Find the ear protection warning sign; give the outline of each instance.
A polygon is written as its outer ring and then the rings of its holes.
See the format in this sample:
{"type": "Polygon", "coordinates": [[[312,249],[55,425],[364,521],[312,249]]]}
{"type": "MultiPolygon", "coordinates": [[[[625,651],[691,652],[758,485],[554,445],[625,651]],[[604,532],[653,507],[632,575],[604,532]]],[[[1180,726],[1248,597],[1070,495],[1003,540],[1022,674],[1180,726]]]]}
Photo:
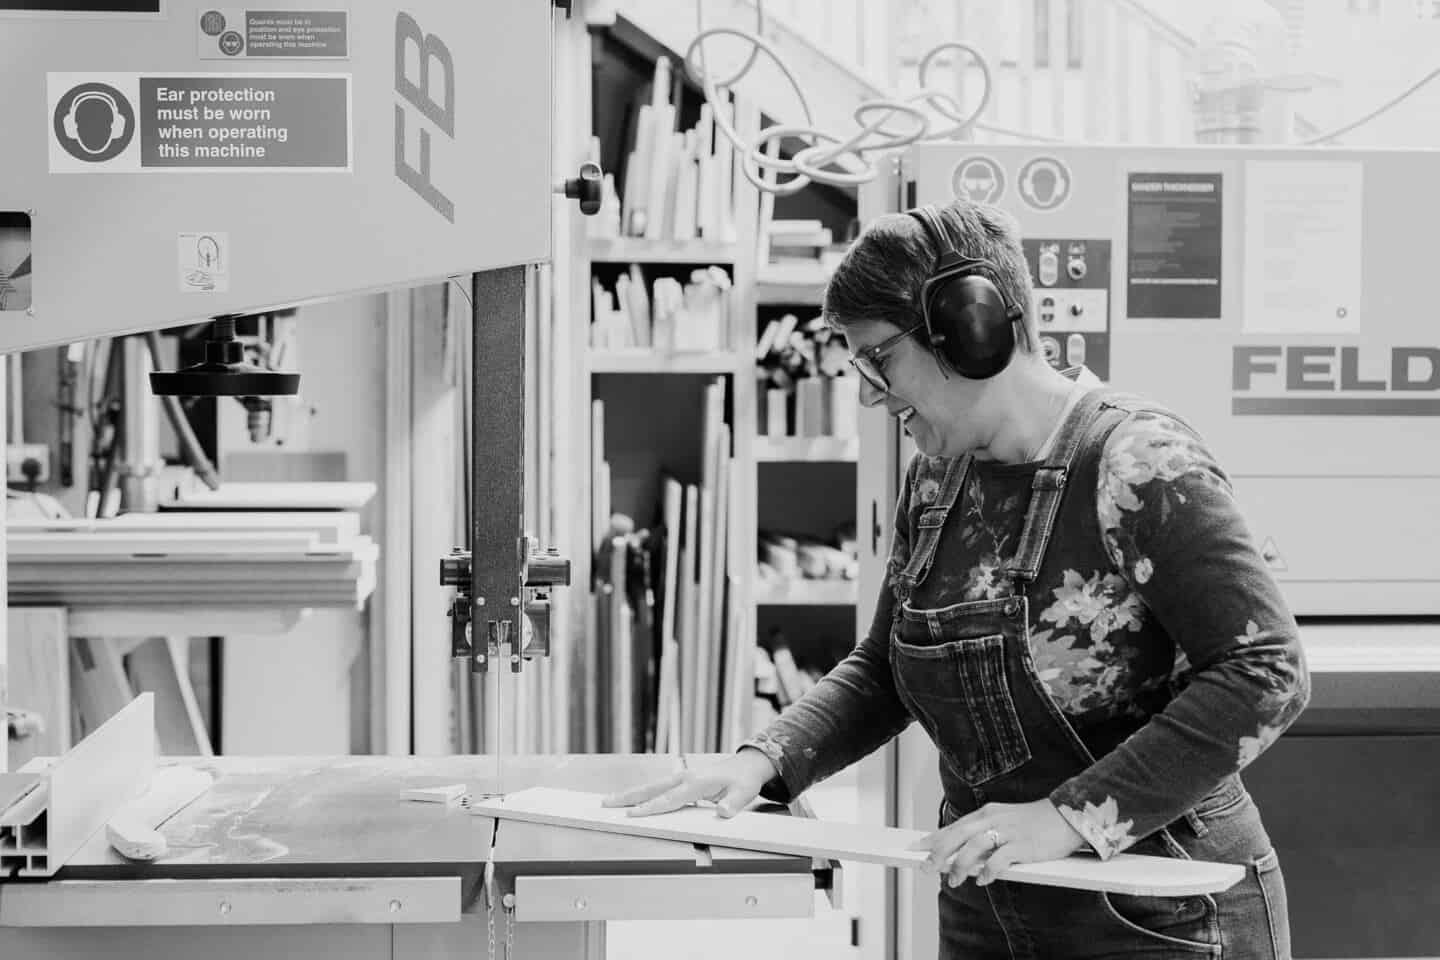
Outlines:
{"type": "Polygon", "coordinates": [[[346,172],[351,169],[350,77],[343,75],[309,74],[205,74],[201,75],[75,74],[47,74],[51,131],[49,157],[51,173],[129,173],[174,170],[201,171],[242,168],[252,172],[304,169],[346,172]]]}

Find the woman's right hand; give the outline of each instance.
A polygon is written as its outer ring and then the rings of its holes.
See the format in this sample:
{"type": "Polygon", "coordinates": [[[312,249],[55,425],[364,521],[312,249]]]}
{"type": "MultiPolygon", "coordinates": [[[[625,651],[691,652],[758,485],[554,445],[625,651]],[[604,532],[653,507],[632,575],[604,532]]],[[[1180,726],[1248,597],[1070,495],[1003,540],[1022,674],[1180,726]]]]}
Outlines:
{"type": "Polygon", "coordinates": [[[745,748],[721,761],[696,770],[683,770],[667,778],[605,797],[602,804],[606,807],[626,807],[628,816],[644,816],[668,812],[705,801],[713,801],[720,816],[728,818],[748,806],[768,782],[776,776],[776,769],[767,756],[752,748],[745,748]]]}

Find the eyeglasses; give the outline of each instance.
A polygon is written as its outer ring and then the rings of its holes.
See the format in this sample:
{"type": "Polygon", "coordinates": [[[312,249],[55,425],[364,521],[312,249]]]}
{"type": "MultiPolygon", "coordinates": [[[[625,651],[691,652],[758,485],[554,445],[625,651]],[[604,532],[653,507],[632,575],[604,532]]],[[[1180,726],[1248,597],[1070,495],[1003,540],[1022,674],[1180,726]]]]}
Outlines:
{"type": "Polygon", "coordinates": [[[890,393],[890,385],[883,367],[883,358],[895,345],[924,327],[925,323],[919,322],[878,344],[864,349],[850,357],[849,363],[871,386],[884,393],[890,393]]]}

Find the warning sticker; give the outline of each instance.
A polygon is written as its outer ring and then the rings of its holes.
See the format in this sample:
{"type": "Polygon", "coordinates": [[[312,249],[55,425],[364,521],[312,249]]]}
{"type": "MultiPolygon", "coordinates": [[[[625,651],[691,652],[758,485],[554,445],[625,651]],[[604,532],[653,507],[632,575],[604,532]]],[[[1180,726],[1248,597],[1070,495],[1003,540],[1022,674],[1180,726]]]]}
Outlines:
{"type": "Polygon", "coordinates": [[[978,155],[965,158],[957,164],[952,175],[952,190],[955,197],[974,203],[995,204],[1003,194],[1005,184],[1003,171],[995,160],[987,156],[978,155]]]}
{"type": "Polygon", "coordinates": [[[310,59],[348,59],[348,11],[339,9],[275,11],[225,7],[207,9],[200,13],[197,23],[199,56],[203,59],[243,59],[266,58],[310,59]]]}
{"type": "Polygon", "coordinates": [[[1260,550],[1262,558],[1270,570],[1278,572],[1288,571],[1288,565],[1278,548],[1273,537],[1267,537],[1264,541],[1260,550]]]}
{"type": "Polygon", "coordinates": [[[230,263],[228,234],[224,232],[200,232],[178,234],[177,257],[179,285],[182,292],[203,293],[223,293],[229,291],[230,263]]]}
{"type": "Polygon", "coordinates": [[[1055,157],[1043,156],[1031,159],[1021,168],[1017,180],[1019,193],[1023,201],[1031,207],[1040,211],[1050,211],[1058,208],[1069,198],[1073,184],[1071,172],[1067,165],[1055,157]]]}
{"type": "Polygon", "coordinates": [[[351,88],[349,75],[303,74],[90,74],[52,73],[47,76],[51,129],[49,157],[51,173],[113,173],[244,170],[254,172],[306,170],[351,171],[351,88]]]}

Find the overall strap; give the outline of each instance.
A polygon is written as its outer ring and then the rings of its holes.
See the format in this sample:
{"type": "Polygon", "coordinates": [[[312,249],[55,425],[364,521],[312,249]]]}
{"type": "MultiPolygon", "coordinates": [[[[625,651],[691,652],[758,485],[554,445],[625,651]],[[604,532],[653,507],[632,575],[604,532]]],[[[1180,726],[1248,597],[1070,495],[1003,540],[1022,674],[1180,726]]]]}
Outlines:
{"type": "MultiPolygon", "coordinates": [[[[945,474],[935,501],[922,510],[915,525],[915,537],[905,567],[894,575],[892,583],[899,605],[907,602],[917,585],[924,580],[933,562],[941,532],[951,511],[959,498],[972,458],[967,454],[948,462],[945,474]]],[[[913,509],[916,491],[912,488],[909,492],[913,509]]]]}
{"type": "Polygon", "coordinates": [[[1063,426],[1045,463],[1037,470],[1032,483],[1032,494],[1018,547],[1006,567],[1011,576],[1022,582],[1016,585],[1023,592],[1023,586],[1035,579],[1052,531],[1066,484],[1081,446],[1095,421],[1104,410],[1107,391],[1102,387],[1087,391],[1079,398],[1063,426]]]}

